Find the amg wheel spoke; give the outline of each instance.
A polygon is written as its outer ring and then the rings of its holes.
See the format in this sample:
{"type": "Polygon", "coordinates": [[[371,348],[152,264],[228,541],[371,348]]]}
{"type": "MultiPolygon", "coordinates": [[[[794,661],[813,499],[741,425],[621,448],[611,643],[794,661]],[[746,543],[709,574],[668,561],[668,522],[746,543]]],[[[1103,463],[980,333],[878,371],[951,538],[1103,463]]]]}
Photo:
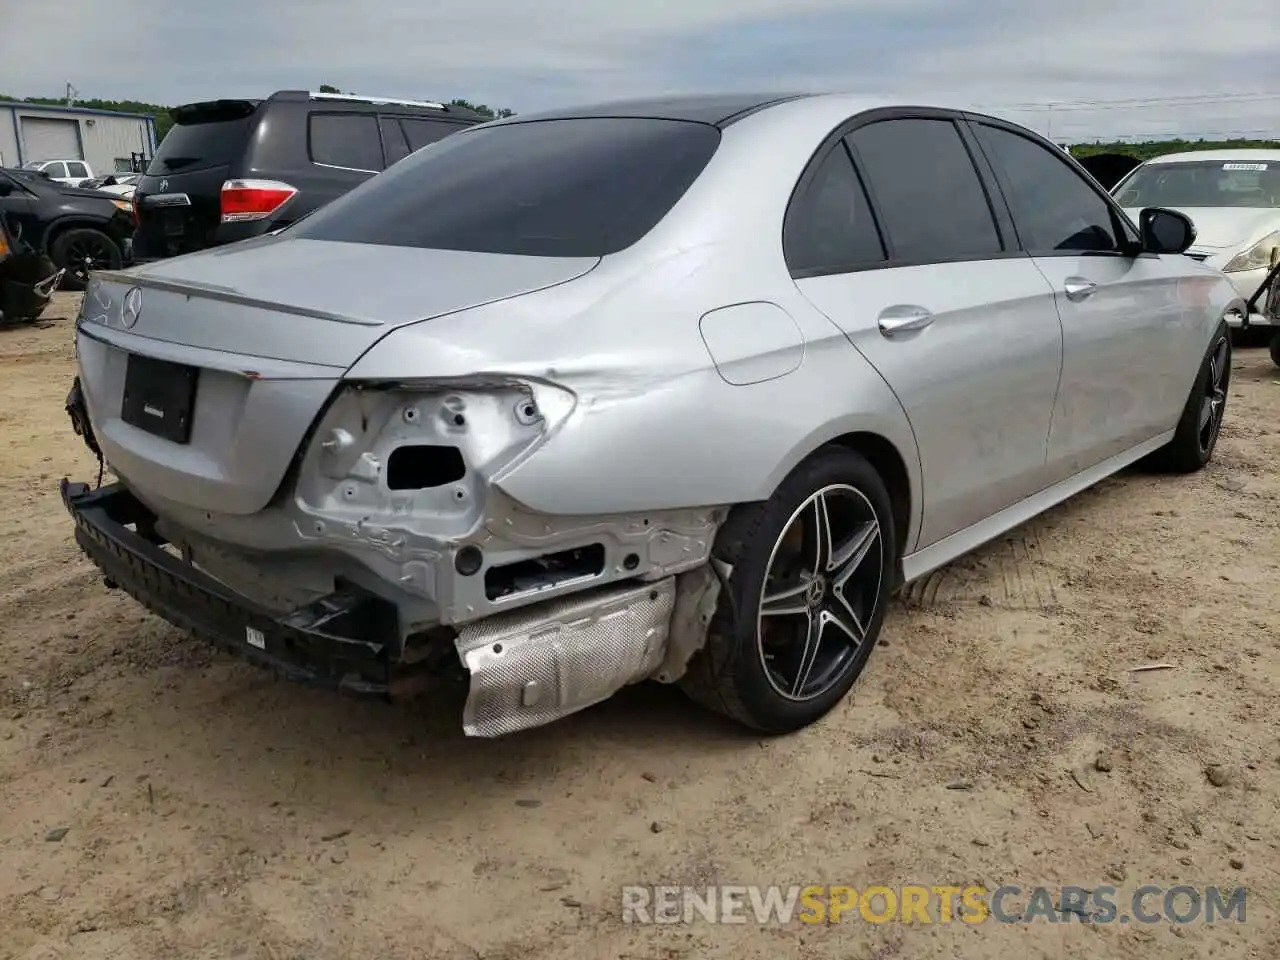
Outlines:
{"type": "Polygon", "coordinates": [[[818,575],[829,570],[832,560],[832,538],[829,511],[825,492],[820,492],[813,498],[813,572],[818,575]]]}
{"type": "Polygon", "coordinates": [[[773,616],[806,615],[808,611],[808,606],[806,602],[806,595],[810,585],[807,580],[803,580],[798,585],[790,586],[765,595],[762,600],[759,613],[762,617],[773,616]]]}
{"type": "Polygon", "coordinates": [[[879,534],[879,527],[877,521],[873,520],[861,525],[856,531],[842,546],[838,554],[833,555],[832,566],[832,581],[837,591],[841,591],[850,578],[861,567],[876,545],[879,534]]]}
{"type": "Polygon", "coordinates": [[[1214,409],[1212,400],[1207,399],[1202,403],[1199,418],[1199,428],[1202,432],[1211,422],[1213,417],[1214,409]]]}
{"type": "Polygon", "coordinates": [[[824,614],[812,615],[808,618],[808,626],[797,672],[792,685],[791,697],[799,697],[807,684],[820,648],[825,621],[824,614]]]}
{"type": "Polygon", "coordinates": [[[866,636],[866,627],[848,599],[840,593],[836,593],[829,615],[833,625],[848,635],[855,649],[860,646],[866,636]]]}
{"type": "Polygon", "coordinates": [[[1212,382],[1216,392],[1220,392],[1224,381],[1228,362],[1229,344],[1227,338],[1223,338],[1219,343],[1214,356],[1212,382]]]}

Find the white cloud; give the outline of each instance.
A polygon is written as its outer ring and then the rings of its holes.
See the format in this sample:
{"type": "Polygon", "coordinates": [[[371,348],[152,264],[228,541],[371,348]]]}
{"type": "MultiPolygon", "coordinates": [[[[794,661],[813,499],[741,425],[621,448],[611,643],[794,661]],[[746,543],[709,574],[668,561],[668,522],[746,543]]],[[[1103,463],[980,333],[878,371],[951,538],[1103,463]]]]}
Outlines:
{"type": "MultiPolygon", "coordinates": [[[[69,79],[85,97],[131,98],[170,103],[221,96],[261,96],[276,89],[334,83],[345,89],[415,97],[462,97],[524,111],[576,101],[702,89],[846,89],[958,96],[995,104],[1086,98],[1116,99],[1274,89],[1277,32],[1271,0],[1240,0],[1218,14],[1200,0],[1132,0],[1122,6],[1096,1],[1012,4],[1006,0],[677,0],[613,3],[596,0],[559,0],[551,4],[512,0],[305,0],[276,5],[230,0],[211,5],[159,0],[116,0],[107,11],[89,0],[7,0],[0,37],[0,91],[20,95],[57,95],[69,79]]],[[[1277,128],[1277,100],[1176,107],[1058,109],[1053,120],[1055,134],[1277,128]]],[[[1015,117],[1045,128],[1045,110],[1015,117]]]]}

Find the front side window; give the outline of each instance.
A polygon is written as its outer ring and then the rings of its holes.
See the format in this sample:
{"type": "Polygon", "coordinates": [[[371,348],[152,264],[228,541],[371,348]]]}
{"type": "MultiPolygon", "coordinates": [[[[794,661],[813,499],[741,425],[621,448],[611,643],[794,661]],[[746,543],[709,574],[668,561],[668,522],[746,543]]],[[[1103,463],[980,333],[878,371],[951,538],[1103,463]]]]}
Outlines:
{"type": "Polygon", "coordinates": [[[1123,207],[1134,208],[1157,206],[1174,208],[1197,207],[1235,207],[1269,209],[1280,208],[1280,162],[1237,160],[1226,160],[1153,163],[1143,164],[1116,191],[1115,198],[1123,207]]]}
{"type": "Polygon", "coordinates": [[[77,162],[68,162],[67,165],[70,178],[88,178],[89,174],[88,170],[83,163],[77,162]]]}
{"type": "Polygon", "coordinates": [[[1063,158],[1027,137],[998,127],[977,122],[974,132],[989,160],[1004,176],[1012,216],[1023,245],[1030,253],[1097,252],[1119,251],[1123,246],[1117,239],[1115,220],[1111,207],[1093,185],[1063,158]]]}
{"type": "Polygon", "coordinates": [[[531,256],[602,257],[632,245],[658,224],[700,174],[720,144],[720,132],[711,125],[682,121],[638,118],[579,118],[508,123],[468,129],[429,145],[300,222],[292,231],[298,238],[531,256]]]}
{"type": "Polygon", "coordinates": [[[794,277],[845,272],[885,262],[885,250],[861,183],[843,141],[836,143],[816,169],[813,177],[793,201],[787,213],[784,227],[783,244],[787,264],[794,277]]]}
{"type": "Polygon", "coordinates": [[[312,113],[309,118],[309,138],[310,156],[314,163],[362,171],[379,171],[384,167],[377,119],[374,115],[336,113],[332,114],[312,113]]]}
{"type": "Polygon", "coordinates": [[[847,137],[880,215],[894,262],[919,263],[990,258],[1004,251],[982,182],[959,132],[951,120],[907,118],[879,121],[857,129],[847,137]]]}
{"type": "Polygon", "coordinates": [[[60,161],[57,161],[49,163],[43,167],[42,172],[49,177],[55,179],[68,177],[66,164],[60,161]]]}

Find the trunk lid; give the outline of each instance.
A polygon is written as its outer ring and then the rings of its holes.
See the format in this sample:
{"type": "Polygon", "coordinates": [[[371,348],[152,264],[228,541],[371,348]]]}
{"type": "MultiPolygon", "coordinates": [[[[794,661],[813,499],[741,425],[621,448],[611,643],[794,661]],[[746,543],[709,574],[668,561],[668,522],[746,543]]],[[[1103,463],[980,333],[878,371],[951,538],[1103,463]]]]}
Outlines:
{"type": "Polygon", "coordinates": [[[590,271],[599,258],[534,257],[299,239],[286,235],[254,239],[109,275],[113,297],[123,297],[130,284],[142,287],[145,306],[131,332],[144,337],[209,350],[344,369],[393,328],[565,282],[590,271]]]}
{"type": "MultiPolygon", "coordinates": [[[[308,430],[347,369],[378,340],[397,327],[566,282],[589,271],[599,259],[530,257],[294,239],[285,235],[254,240],[116,273],[96,273],[86,296],[77,338],[81,379],[93,424],[109,463],[141,493],[211,511],[239,514],[255,513],[270,502],[308,430]],[[148,373],[158,408],[171,401],[185,411],[161,410],[190,419],[189,438],[183,442],[139,426],[138,414],[126,411],[125,395],[132,354],[195,368],[194,405],[187,411],[176,388],[148,373]]],[[[183,371],[174,368],[162,376],[178,381],[183,371]]],[[[431,374],[431,357],[423,357],[422,373],[431,374]]]]}

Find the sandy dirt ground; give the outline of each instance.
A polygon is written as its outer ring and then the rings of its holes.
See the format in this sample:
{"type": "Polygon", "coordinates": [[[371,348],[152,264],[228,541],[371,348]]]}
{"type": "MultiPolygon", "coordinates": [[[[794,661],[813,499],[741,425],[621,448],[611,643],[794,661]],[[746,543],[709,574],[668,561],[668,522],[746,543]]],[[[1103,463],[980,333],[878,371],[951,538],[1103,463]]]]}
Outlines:
{"type": "Polygon", "coordinates": [[[1111,480],[908,590],[887,618],[883,642],[851,698],[816,728],[765,743],[701,712],[669,688],[643,686],[563,723],[498,741],[468,741],[458,729],[460,702],[438,698],[398,705],[356,704],[284,683],[197,644],[104,586],[74,546],[56,491],[61,475],[93,480],[95,463],[69,429],[61,407],[72,374],[74,297],[61,295],[45,327],[0,332],[0,957],[23,958],[609,958],[1055,958],[1268,958],[1280,957],[1280,595],[1280,375],[1260,349],[1237,351],[1226,425],[1215,461],[1199,476],[1171,479],[1132,473],[1111,480]],[[622,884],[977,884],[1119,886],[1122,897],[1143,884],[1248,887],[1246,922],[1141,925],[1088,922],[785,925],[623,924],[622,884]]]}

